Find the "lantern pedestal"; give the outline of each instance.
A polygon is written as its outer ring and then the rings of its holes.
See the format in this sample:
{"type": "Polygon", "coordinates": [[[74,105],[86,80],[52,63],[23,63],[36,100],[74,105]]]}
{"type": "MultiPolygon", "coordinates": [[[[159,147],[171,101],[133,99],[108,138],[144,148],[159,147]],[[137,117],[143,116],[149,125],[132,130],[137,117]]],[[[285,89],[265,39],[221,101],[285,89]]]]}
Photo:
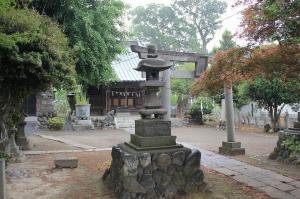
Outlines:
{"type": "Polygon", "coordinates": [[[172,198],[178,195],[184,195],[190,192],[198,190],[201,186],[205,187],[205,183],[203,181],[204,176],[200,168],[201,153],[197,150],[193,150],[185,147],[169,149],[151,150],[140,152],[124,144],[121,144],[112,148],[112,161],[110,169],[107,170],[103,176],[105,183],[112,189],[113,189],[117,198],[140,199],[149,199],[172,198]]]}

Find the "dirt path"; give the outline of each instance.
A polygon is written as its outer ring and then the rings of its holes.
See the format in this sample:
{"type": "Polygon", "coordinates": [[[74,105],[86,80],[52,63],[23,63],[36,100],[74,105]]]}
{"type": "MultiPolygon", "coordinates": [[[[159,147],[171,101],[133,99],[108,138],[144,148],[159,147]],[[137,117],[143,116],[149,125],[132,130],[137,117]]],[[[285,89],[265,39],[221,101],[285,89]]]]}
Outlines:
{"type": "MultiPolygon", "coordinates": [[[[75,169],[54,169],[53,161],[57,155],[42,155],[28,156],[27,160],[23,163],[14,164],[10,164],[8,168],[8,187],[9,199],[80,199],[114,199],[113,195],[102,182],[101,177],[105,169],[109,167],[110,161],[110,152],[86,152],[82,153],[64,154],[66,156],[75,156],[79,158],[79,167],[75,169]]],[[[271,199],[263,193],[259,193],[251,188],[243,185],[230,178],[213,171],[204,168],[205,178],[209,185],[211,192],[205,193],[198,192],[182,198],[187,199],[251,199],[255,198],[260,199],[271,199]]]]}

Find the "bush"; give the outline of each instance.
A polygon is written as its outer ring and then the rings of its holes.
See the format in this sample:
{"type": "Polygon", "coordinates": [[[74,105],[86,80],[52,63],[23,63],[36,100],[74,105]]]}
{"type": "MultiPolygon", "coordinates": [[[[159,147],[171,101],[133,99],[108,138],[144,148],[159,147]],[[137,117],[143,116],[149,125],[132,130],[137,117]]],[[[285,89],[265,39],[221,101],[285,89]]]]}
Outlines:
{"type": "Polygon", "coordinates": [[[58,117],[55,117],[48,119],[48,123],[49,129],[56,130],[61,130],[63,127],[65,122],[64,118],[58,117]]]}
{"type": "Polygon", "coordinates": [[[55,100],[54,104],[55,110],[59,116],[65,116],[68,112],[70,110],[67,98],[67,91],[63,89],[58,89],[55,93],[55,100]]]}
{"type": "Polygon", "coordinates": [[[207,98],[197,97],[191,106],[189,111],[191,114],[194,113],[201,113],[201,102],[202,104],[202,110],[203,114],[209,114],[211,113],[213,109],[213,105],[211,101],[207,98]]]}
{"type": "Polygon", "coordinates": [[[197,97],[194,102],[191,106],[189,112],[191,114],[192,118],[195,122],[199,124],[203,124],[203,115],[211,113],[213,109],[213,105],[211,101],[207,98],[197,97]],[[201,103],[202,105],[202,111],[201,108],[201,103]]]}

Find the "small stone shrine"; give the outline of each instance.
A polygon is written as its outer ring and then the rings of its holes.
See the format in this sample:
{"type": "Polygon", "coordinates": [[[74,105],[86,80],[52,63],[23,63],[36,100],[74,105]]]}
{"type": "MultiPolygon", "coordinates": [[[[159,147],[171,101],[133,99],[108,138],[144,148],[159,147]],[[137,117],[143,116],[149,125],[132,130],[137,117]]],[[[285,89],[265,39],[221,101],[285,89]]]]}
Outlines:
{"type": "Polygon", "coordinates": [[[103,176],[104,181],[113,189],[117,198],[128,199],[164,199],[172,198],[177,195],[183,195],[196,190],[200,187],[204,185],[203,180],[204,176],[200,167],[201,153],[197,150],[188,148],[176,143],[176,136],[171,136],[171,122],[162,118],[168,112],[161,108],[161,103],[158,96],[159,87],[163,85],[159,78],[159,72],[167,69],[171,67],[171,63],[159,58],[154,47],[148,46],[148,57],[140,62],[136,70],[146,72],[146,82],[143,83],[146,88],[145,101],[144,108],[139,111],[141,119],[135,121],[135,134],[131,134],[131,141],[112,147],[112,162],[110,167],[103,176]]]}
{"type": "Polygon", "coordinates": [[[300,164],[300,153],[295,151],[293,151],[285,144],[284,144],[288,139],[290,143],[291,142],[293,141],[296,145],[296,142],[300,142],[300,112],[298,112],[298,115],[297,120],[292,128],[288,128],[287,130],[281,131],[279,133],[279,137],[277,142],[277,146],[275,147],[273,152],[270,154],[269,158],[273,160],[278,160],[290,163],[299,164],[300,164]]]}

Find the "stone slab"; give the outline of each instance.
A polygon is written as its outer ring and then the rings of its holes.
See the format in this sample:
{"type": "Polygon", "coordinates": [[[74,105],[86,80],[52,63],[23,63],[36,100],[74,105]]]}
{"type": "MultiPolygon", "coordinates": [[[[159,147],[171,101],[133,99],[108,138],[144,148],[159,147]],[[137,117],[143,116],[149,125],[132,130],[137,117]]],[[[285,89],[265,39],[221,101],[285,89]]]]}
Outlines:
{"type": "Polygon", "coordinates": [[[287,184],[289,184],[295,186],[295,187],[300,188],[300,181],[294,181],[287,184]]]}
{"type": "Polygon", "coordinates": [[[263,187],[257,188],[261,191],[265,192],[270,196],[277,199],[296,199],[296,197],[291,194],[281,191],[273,187],[269,186],[267,186],[263,187]]]}
{"type": "Polygon", "coordinates": [[[296,187],[286,183],[284,183],[278,179],[275,178],[271,176],[269,177],[263,176],[259,176],[261,177],[256,177],[256,181],[257,180],[264,183],[268,185],[276,188],[282,191],[291,191],[296,189],[296,187]]]}
{"type": "Polygon", "coordinates": [[[138,136],[140,135],[131,134],[131,143],[137,146],[142,147],[161,147],[165,146],[176,145],[176,136],[162,136],[146,137],[138,136]]]}
{"type": "Polygon", "coordinates": [[[298,190],[291,191],[290,194],[294,195],[295,197],[299,199],[300,197],[300,189],[296,189],[298,190]]]}
{"type": "Polygon", "coordinates": [[[241,175],[236,175],[238,176],[235,176],[232,178],[238,181],[246,184],[248,184],[246,185],[256,188],[262,187],[267,185],[254,179],[247,177],[249,176],[241,175]]]}
{"type": "Polygon", "coordinates": [[[6,199],[6,185],[5,170],[5,161],[4,159],[0,159],[0,198],[2,199],[6,199]]]}
{"type": "Polygon", "coordinates": [[[296,128],[300,129],[300,122],[294,122],[294,128],[296,128]]]}
{"type": "Polygon", "coordinates": [[[78,166],[78,158],[74,157],[62,157],[55,159],[54,162],[56,168],[77,168],[78,166]]]}
{"type": "Polygon", "coordinates": [[[237,172],[229,169],[227,168],[216,168],[215,170],[218,172],[223,174],[227,176],[236,176],[241,174],[237,172]]]}
{"type": "Polygon", "coordinates": [[[231,149],[237,148],[241,148],[241,142],[222,142],[222,147],[229,148],[233,148],[231,149]]]}
{"type": "Polygon", "coordinates": [[[73,127],[74,130],[77,131],[83,131],[94,130],[94,126],[92,125],[82,125],[74,124],[73,127]]]}
{"type": "Polygon", "coordinates": [[[219,153],[221,154],[233,156],[236,155],[244,155],[245,153],[245,149],[243,148],[233,148],[219,147],[219,153]]]}
{"type": "Polygon", "coordinates": [[[143,119],[139,120],[136,120],[135,123],[135,134],[141,136],[147,137],[156,136],[170,136],[171,134],[171,121],[163,120],[152,120],[143,119]]]}
{"type": "Polygon", "coordinates": [[[129,142],[126,142],[125,145],[139,152],[142,151],[156,151],[167,150],[172,149],[183,148],[183,146],[179,144],[173,145],[164,146],[154,147],[141,147],[133,144],[129,142]]]}

